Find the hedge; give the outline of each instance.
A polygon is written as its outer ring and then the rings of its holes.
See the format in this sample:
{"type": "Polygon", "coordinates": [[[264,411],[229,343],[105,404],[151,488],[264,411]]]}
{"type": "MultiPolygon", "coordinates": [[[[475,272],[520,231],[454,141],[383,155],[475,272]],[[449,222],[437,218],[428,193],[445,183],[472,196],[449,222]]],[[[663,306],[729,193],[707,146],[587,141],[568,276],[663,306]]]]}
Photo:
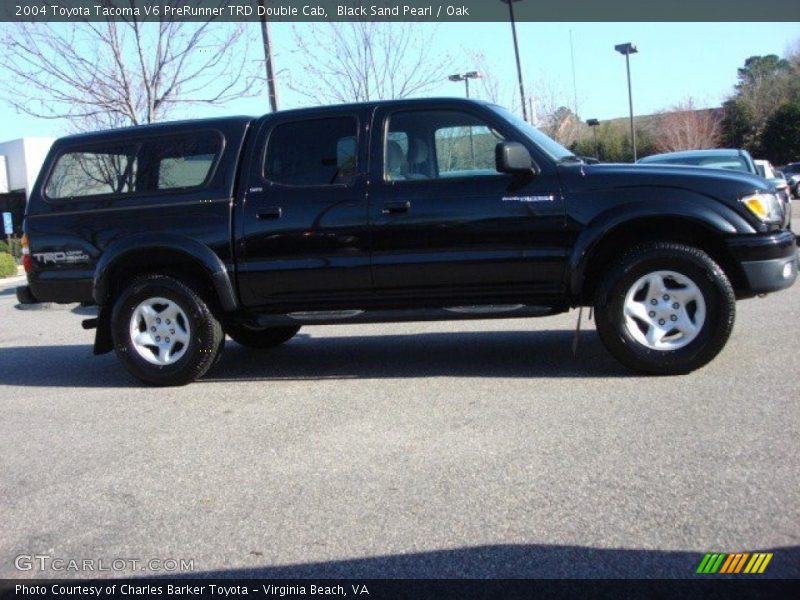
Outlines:
{"type": "Polygon", "coordinates": [[[16,263],[14,259],[10,254],[6,253],[0,253],[0,277],[8,277],[13,276],[17,274],[17,268],[16,263]]]}

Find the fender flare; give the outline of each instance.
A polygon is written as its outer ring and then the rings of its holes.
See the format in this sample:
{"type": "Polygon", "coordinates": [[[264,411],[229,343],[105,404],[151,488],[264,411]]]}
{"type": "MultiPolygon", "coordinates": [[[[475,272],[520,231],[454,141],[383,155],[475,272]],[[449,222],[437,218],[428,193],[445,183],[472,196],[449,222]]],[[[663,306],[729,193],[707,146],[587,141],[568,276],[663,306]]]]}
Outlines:
{"type": "Polygon", "coordinates": [[[93,281],[93,298],[99,306],[104,305],[110,293],[109,280],[111,272],[131,253],[149,249],[155,253],[166,250],[183,254],[190,260],[203,268],[215,290],[222,309],[227,312],[237,310],[239,303],[231,277],[224,263],[209,247],[189,237],[159,233],[145,233],[126,237],[114,242],[106,248],[97,264],[93,281]]]}
{"type": "Polygon", "coordinates": [[[579,234],[569,258],[567,288],[573,297],[579,296],[586,277],[586,269],[598,245],[621,226],[629,225],[640,220],[655,219],[678,219],[690,222],[722,235],[728,235],[740,233],[755,233],[755,229],[742,217],[732,209],[717,201],[704,196],[693,195],[689,198],[678,198],[671,200],[667,208],[664,204],[638,200],[616,206],[597,215],[579,234]]]}

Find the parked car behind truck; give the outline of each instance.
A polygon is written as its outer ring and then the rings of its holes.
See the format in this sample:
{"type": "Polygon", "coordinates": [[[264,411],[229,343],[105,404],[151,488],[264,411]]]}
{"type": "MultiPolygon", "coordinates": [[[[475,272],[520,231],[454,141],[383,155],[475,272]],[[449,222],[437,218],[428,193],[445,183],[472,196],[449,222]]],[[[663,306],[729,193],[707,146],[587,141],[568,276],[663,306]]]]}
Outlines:
{"type": "Polygon", "coordinates": [[[442,99],[379,102],[281,112],[259,118],[237,117],[153,125],[66,137],[55,142],[30,197],[25,221],[28,285],[17,290],[20,302],[94,302],[99,315],[83,325],[96,328],[95,353],[114,351],[130,373],[154,385],[182,385],[204,375],[221,353],[226,333],[244,346],[266,349],[289,340],[303,325],[552,315],[579,306],[594,306],[599,334],[609,351],[630,369],[653,374],[682,374],[705,365],[725,346],[734,323],[735,299],[786,289],[796,280],[797,256],[794,236],[783,228],[784,210],[767,181],[744,173],[658,166],[588,164],[505,109],[484,102],[442,99]]]}
{"type": "Polygon", "coordinates": [[[794,198],[800,198],[800,162],[794,162],[778,168],[784,175],[790,187],[794,198]]]}
{"type": "Polygon", "coordinates": [[[640,164],[682,165],[738,171],[757,175],[766,179],[775,187],[775,191],[784,206],[784,224],[787,228],[791,228],[791,193],[785,180],[777,178],[770,163],[763,160],[754,160],[746,150],[740,149],[707,149],[703,150],[696,150],[673,152],[648,156],[639,160],[640,164]]]}

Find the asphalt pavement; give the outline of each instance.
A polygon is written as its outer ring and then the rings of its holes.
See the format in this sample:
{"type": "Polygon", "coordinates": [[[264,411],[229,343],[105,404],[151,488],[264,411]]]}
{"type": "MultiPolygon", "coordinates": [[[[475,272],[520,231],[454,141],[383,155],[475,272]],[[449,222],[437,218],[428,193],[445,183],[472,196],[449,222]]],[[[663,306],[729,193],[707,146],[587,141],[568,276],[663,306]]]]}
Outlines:
{"type": "Polygon", "coordinates": [[[16,309],[12,280],[0,286],[0,577],[163,575],[301,577],[692,577],[705,552],[775,552],[764,576],[800,576],[800,288],[738,303],[735,331],[724,352],[706,368],[685,377],[642,377],[626,371],[603,349],[591,322],[584,321],[577,357],[572,352],[576,313],[541,319],[321,327],[308,327],[283,347],[265,352],[248,351],[229,340],[221,363],[201,381],[183,388],[142,388],[110,355],[92,356],[93,332],[81,330],[80,321],[91,310],[71,305],[24,311],[16,309]],[[51,569],[56,560],[94,560],[94,570],[51,569]],[[144,566],[151,559],[189,563],[172,571],[144,566]],[[97,571],[98,560],[107,567],[116,559],[131,560],[120,570],[97,571]]]}

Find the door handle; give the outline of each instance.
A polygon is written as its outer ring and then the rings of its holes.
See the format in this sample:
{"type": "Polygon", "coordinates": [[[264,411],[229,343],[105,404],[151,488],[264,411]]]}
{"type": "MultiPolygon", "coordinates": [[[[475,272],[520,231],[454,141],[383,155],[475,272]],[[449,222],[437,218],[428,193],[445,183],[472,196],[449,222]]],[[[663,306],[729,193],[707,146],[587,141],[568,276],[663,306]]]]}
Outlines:
{"type": "Polygon", "coordinates": [[[401,214],[409,212],[411,205],[410,201],[406,201],[402,202],[385,202],[383,208],[382,213],[388,215],[397,214],[401,214]]]}
{"type": "Polygon", "coordinates": [[[272,220],[281,218],[282,214],[282,210],[281,207],[267,207],[262,209],[257,212],[257,220],[272,220]]]}

